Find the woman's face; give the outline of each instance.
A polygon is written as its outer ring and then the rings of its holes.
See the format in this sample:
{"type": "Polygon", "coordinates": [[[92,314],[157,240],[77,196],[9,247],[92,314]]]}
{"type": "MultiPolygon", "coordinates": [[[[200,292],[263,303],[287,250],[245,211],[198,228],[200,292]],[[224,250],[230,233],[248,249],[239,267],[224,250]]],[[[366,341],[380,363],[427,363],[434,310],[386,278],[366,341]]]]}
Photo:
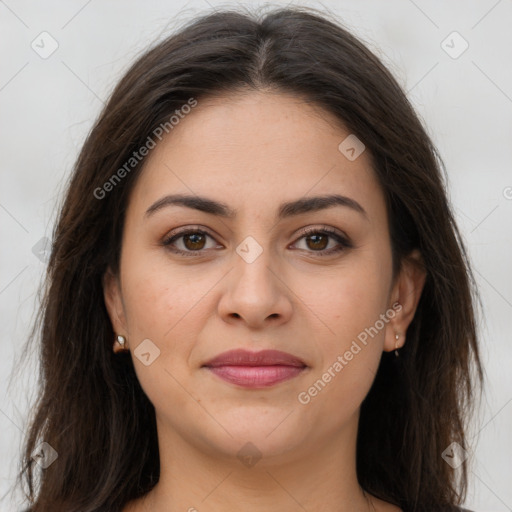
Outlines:
{"type": "Polygon", "coordinates": [[[262,456],[300,456],[333,439],[356,421],[359,406],[371,387],[383,351],[395,349],[395,333],[401,334],[400,347],[419,298],[409,273],[392,282],[392,260],[385,201],[371,166],[370,155],[350,139],[338,147],[349,135],[331,115],[292,96],[258,92],[201,101],[152,151],[131,195],[125,221],[119,279],[106,279],[105,298],[115,331],[126,336],[140,384],[156,409],[159,434],[182,439],[205,452],[235,456],[250,442],[262,456]],[[289,353],[304,362],[306,368],[281,370],[290,378],[273,383],[265,378],[279,370],[224,367],[216,371],[204,366],[210,359],[233,348],[256,352],[269,348],[289,353]],[[221,204],[207,212],[161,199],[178,194],[221,204]],[[348,199],[323,203],[312,199],[336,195],[348,199]],[[250,386],[243,376],[251,380],[257,372],[263,379],[250,386]],[[199,233],[178,236],[182,230],[203,231],[199,233]],[[234,375],[235,381],[226,380],[219,375],[234,375]],[[314,233],[304,234],[305,227],[314,233]]]}

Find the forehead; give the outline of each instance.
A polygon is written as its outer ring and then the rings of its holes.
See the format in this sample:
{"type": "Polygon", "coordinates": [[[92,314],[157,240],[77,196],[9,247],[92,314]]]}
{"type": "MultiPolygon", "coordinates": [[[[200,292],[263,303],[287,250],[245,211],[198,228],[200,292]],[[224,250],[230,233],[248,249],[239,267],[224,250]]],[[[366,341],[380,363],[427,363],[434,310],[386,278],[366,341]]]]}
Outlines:
{"type": "Polygon", "coordinates": [[[280,93],[253,92],[244,94],[226,95],[199,100],[197,106],[181,119],[146,158],[141,176],[137,182],[129,209],[143,209],[166,193],[194,194],[211,197],[228,203],[232,208],[242,212],[248,208],[259,213],[285,201],[309,195],[319,195],[336,193],[351,197],[376,215],[383,214],[384,199],[373,170],[371,156],[367,150],[354,160],[349,160],[338,146],[351,134],[334,115],[299,97],[280,93]]]}

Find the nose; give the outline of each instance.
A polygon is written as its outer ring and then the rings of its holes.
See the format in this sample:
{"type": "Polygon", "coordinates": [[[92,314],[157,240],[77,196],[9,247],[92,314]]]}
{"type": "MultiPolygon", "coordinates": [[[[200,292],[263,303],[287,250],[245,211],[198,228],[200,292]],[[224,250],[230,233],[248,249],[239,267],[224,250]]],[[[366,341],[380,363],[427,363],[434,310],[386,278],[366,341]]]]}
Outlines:
{"type": "MultiPolygon", "coordinates": [[[[258,256],[254,259],[254,254],[250,257],[246,257],[243,251],[244,246],[234,255],[234,267],[223,282],[224,290],[218,306],[219,315],[228,323],[244,322],[249,328],[258,329],[271,325],[277,326],[288,321],[292,315],[293,303],[291,299],[293,294],[286,282],[286,277],[283,272],[279,272],[278,264],[271,261],[270,250],[266,249],[260,250],[258,256]]],[[[254,246],[249,249],[254,251],[254,246]]]]}

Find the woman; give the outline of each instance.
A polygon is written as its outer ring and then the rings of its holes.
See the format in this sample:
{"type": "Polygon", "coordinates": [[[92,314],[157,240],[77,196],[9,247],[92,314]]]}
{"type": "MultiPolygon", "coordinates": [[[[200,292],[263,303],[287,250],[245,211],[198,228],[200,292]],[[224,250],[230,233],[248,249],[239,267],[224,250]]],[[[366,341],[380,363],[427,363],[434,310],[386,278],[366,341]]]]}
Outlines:
{"type": "Polygon", "coordinates": [[[204,16],[145,53],[122,78],[84,144],[72,176],[54,234],[41,319],[42,391],[27,439],[20,479],[25,479],[32,511],[294,511],[407,512],[461,510],[467,487],[466,423],[482,374],[476,332],[474,279],[446,194],[440,157],[400,87],[376,56],[346,30],[309,8],[278,9],[261,17],[228,10],[204,16]]]}

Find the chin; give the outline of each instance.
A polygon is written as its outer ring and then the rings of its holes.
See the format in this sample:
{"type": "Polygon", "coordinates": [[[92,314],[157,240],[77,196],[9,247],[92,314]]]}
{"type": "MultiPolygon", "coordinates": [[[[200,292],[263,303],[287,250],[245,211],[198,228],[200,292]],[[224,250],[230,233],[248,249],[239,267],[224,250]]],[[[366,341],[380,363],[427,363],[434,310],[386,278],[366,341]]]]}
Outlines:
{"type": "Polygon", "coordinates": [[[258,451],[266,457],[277,457],[296,449],[305,441],[306,434],[297,422],[293,414],[287,418],[288,411],[281,409],[276,409],[275,413],[265,414],[256,409],[252,411],[247,410],[234,414],[235,418],[223,424],[232,436],[223,436],[222,447],[232,455],[240,455],[238,451],[244,452],[258,451]]]}

